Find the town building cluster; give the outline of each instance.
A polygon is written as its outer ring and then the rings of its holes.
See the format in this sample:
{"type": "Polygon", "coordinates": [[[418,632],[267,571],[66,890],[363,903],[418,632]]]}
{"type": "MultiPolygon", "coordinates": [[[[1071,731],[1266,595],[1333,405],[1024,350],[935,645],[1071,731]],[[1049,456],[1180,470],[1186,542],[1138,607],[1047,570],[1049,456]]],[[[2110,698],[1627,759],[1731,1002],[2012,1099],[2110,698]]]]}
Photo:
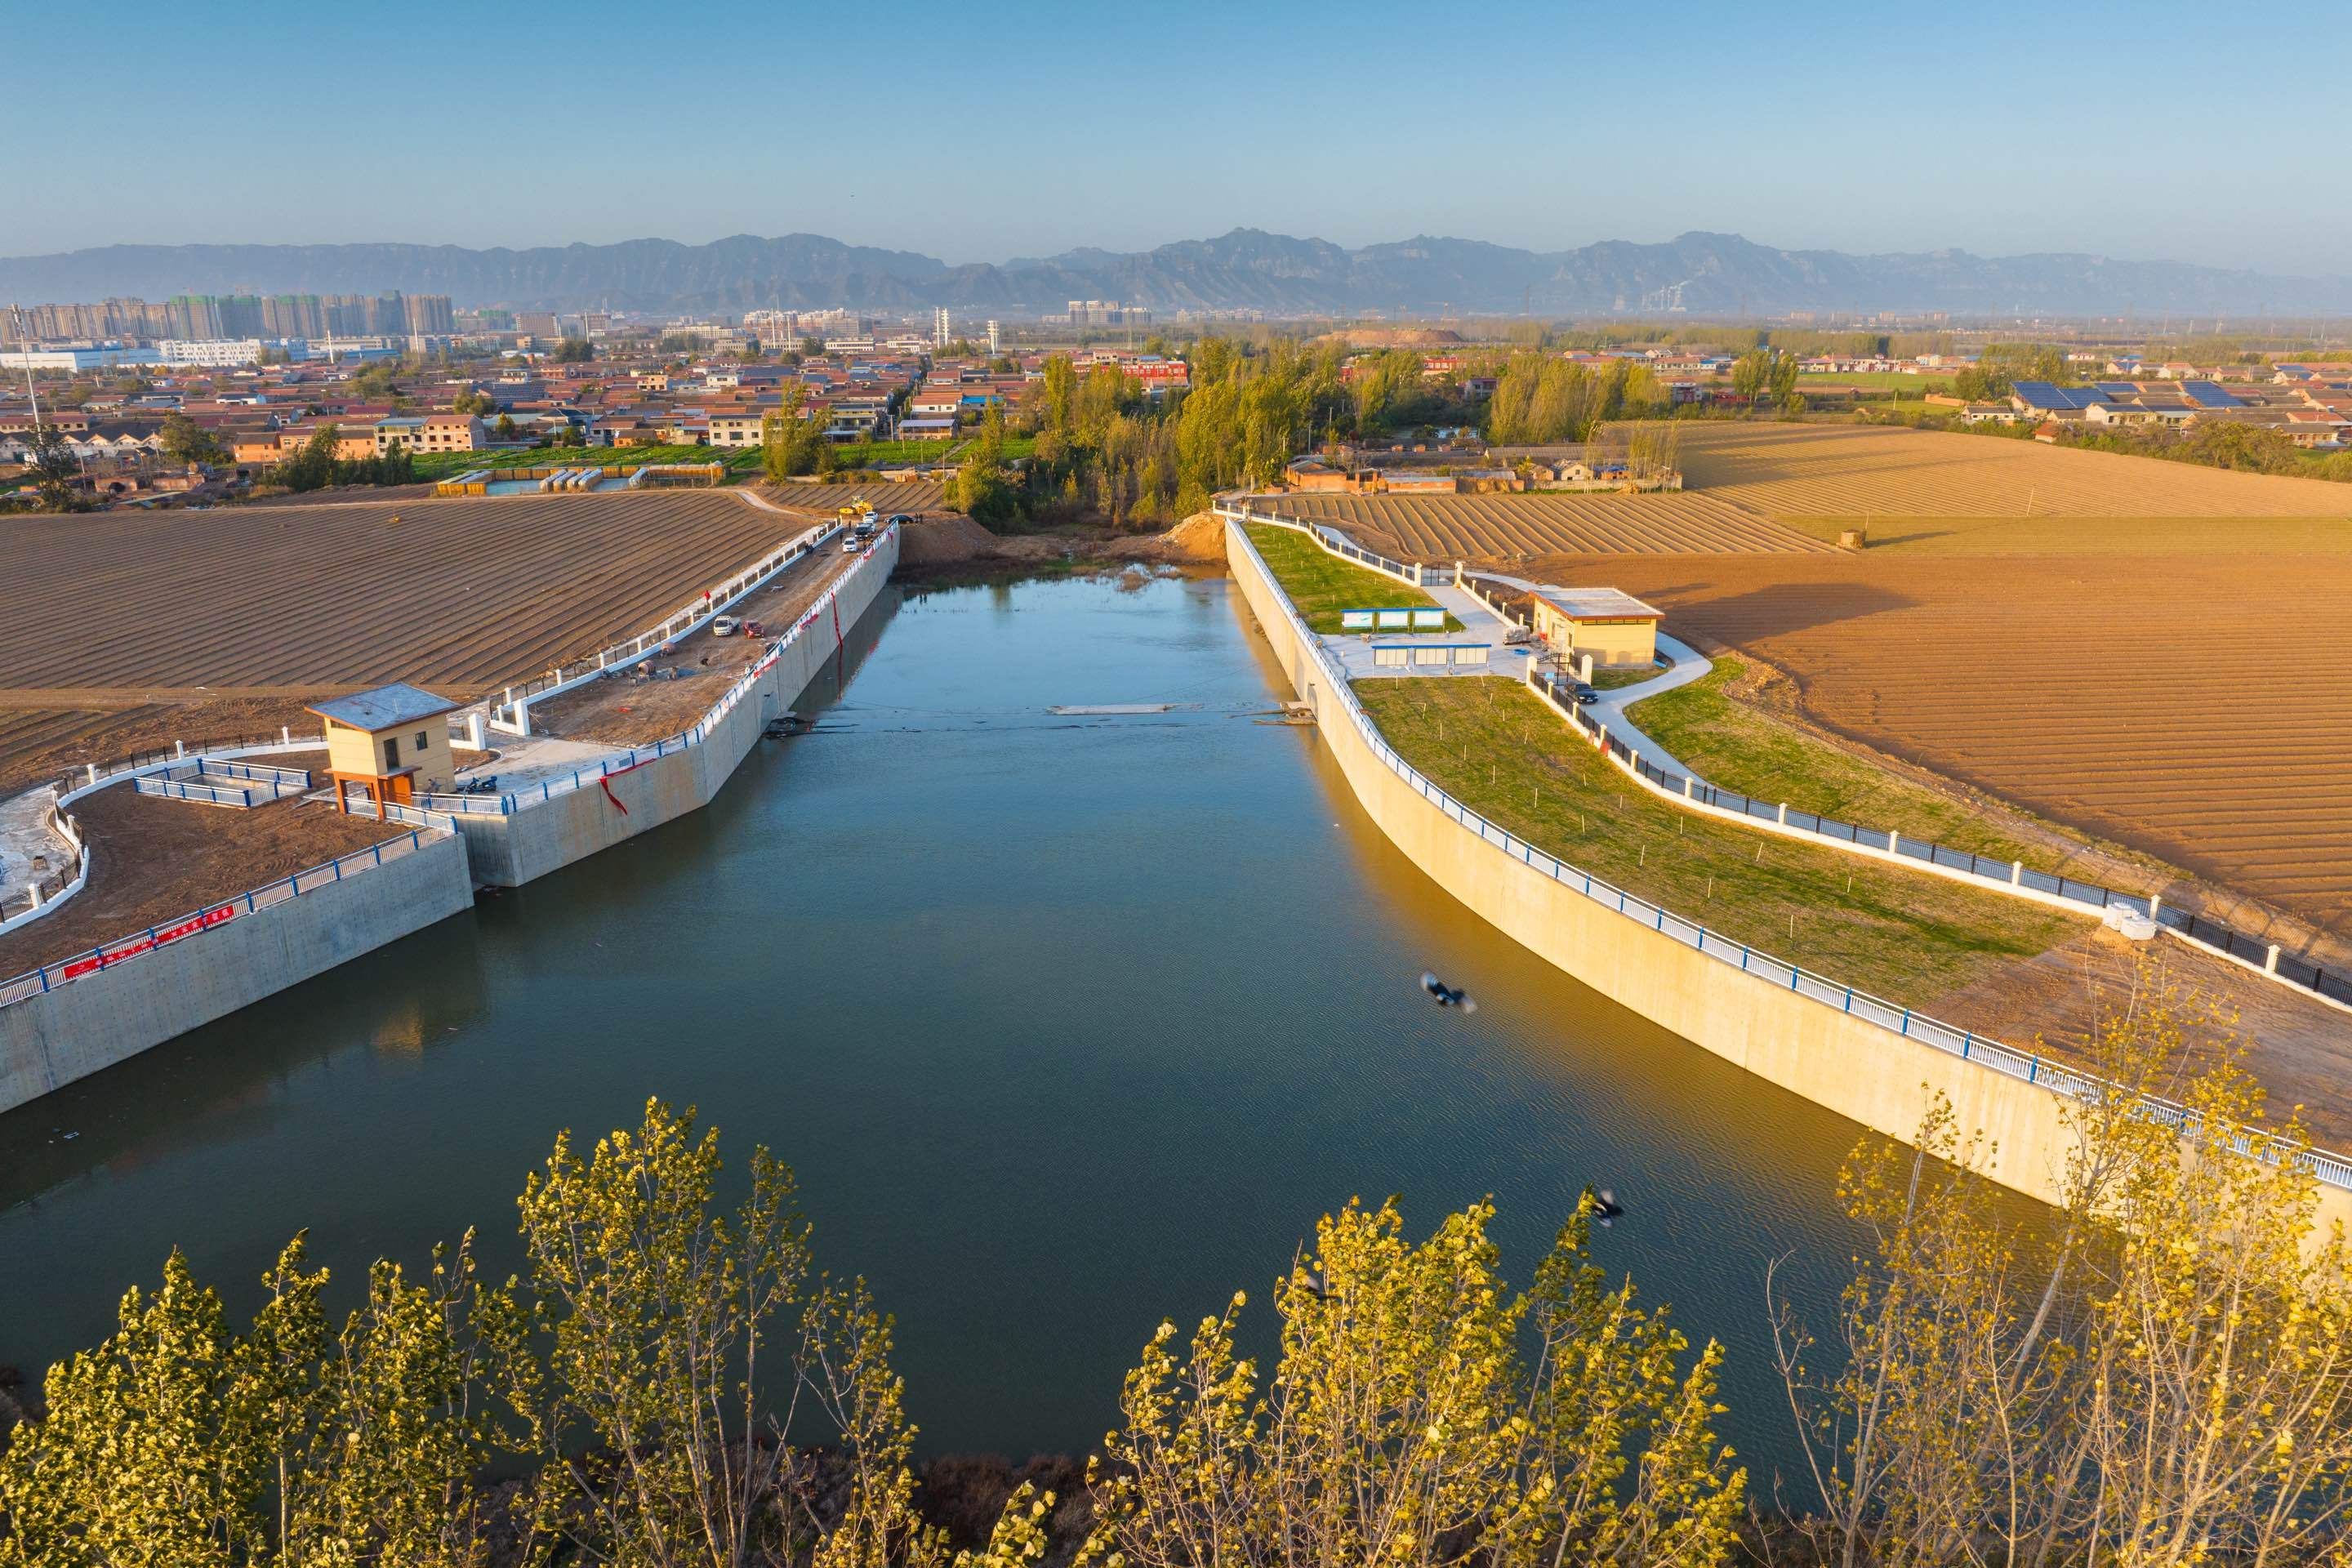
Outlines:
{"type": "Polygon", "coordinates": [[[2274,431],[2300,447],[2322,451],[2340,450],[2352,444],[2352,363],[2278,363],[2267,368],[2267,379],[2247,379],[2226,385],[2193,367],[2168,365],[2155,380],[2101,380],[2076,387],[2042,382],[2016,382],[2006,404],[1964,405],[1964,417],[2035,423],[2038,434],[2053,437],[2066,430],[2160,430],[2186,433],[2214,426],[2245,426],[2274,431]]]}
{"type": "MultiPolygon", "coordinates": [[[[757,449],[789,403],[831,443],[939,442],[944,454],[993,406],[1008,405],[1044,374],[1046,350],[1006,351],[999,323],[986,322],[983,343],[958,335],[948,311],[935,311],[919,327],[845,310],[756,310],[731,321],[632,320],[611,312],[446,311],[457,331],[427,340],[240,338],[57,342],[38,337],[20,313],[17,339],[0,354],[9,383],[0,393],[0,465],[29,461],[41,431],[62,439],[98,494],[137,501],[200,481],[165,454],[164,421],[179,415],[211,437],[228,464],[252,477],[295,456],[331,426],[340,459],[560,447],[698,447],[757,449]]],[[[1062,351],[1082,373],[1113,365],[1155,397],[1189,384],[1185,361],[1168,354],[1084,346],[1062,351]]],[[[41,330],[123,323],[130,300],[104,307],[40,307],[41,330]]],[[[273,317],[265,324],[342,331],[350,315],[273,317]]],[[[418,297],[384,296],[384,303],[413,310],[418,297]]],[[[342,297],[326,297],[318,309],[352,309],[342,297]]],[[[919,471],[939,466],[918,459],[895,466],[919,471]]]]}

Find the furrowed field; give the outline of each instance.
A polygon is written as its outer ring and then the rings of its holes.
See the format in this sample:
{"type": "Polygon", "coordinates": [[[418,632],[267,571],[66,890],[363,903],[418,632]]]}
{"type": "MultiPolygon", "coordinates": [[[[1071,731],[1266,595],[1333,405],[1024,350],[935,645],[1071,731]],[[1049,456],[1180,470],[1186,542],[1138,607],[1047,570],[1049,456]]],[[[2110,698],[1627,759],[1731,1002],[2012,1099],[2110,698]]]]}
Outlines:
{"type": "Polygon", "coordinates": [[[250,733],[300,721],[303,703],[324,694],[400,679],[467,699],[643,629],[706,587],[852,499],[867,499],[886,513],[937,504],[938,486],[794,486],[775,493],[784,515],[723,490],[347,502],[20,519],[6,524],[10,613],[0,631],[0,786],[165,741],[250,733]]]}
{"type": "MultiPolygon", "coordinates": [[[[1348,526],[1370,547],[1439,561],[1456,555],[1559,584],[1616,585],[1662,606],[1671,633],[1759,656],[1795,679],[1804,713],[1825,726],[2249,894],[2343,939],[2352,936],[2352,487],[1966,435],[1809,425],[1693,425],[1683,433],[1682,463],[1696,489],[1673,500],[1706,500],[1747,521],[1719,524],[1698,543],[1680,535],[1645,545],[1629,497],[1564,498],[1611,509],[1598,529],[1580,521],[1508,533],[1482,522],[1433,523],[1453,513],[1439,501],[1353,500],[1345,510],[1317,497],[1286,502],[1348,526]],[[1865,524],[1874,544],[1860,553],[1821,550],[1822,539],[1865,524]]],[[[1538,497],[1460,498],[1454,509],[1494,508],[1538,497]]]]}

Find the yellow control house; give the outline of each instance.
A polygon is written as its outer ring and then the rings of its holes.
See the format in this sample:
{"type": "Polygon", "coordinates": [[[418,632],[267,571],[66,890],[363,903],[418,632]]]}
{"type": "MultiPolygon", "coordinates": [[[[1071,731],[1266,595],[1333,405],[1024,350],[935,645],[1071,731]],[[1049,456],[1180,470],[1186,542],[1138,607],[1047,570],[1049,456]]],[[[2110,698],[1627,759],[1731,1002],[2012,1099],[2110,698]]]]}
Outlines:
{"type": "Polygon", "coordinates": [[[451,788],[457,771],[444,716],[459,705],[415,686],[397,683],[310,706],[324,721],[329,769],[340,807],[348,813],[348,784],[360,784],[372,803],[410,804],[420,795],[451,788]]]}
{"type": "Polygon", "coordinates": [[[1660,610],[1617,589],[1543,586],[1532,595],[1536,630],[1558,653],[1590,654],[1596,668],[1647,667],[1654,662],[1660,610]]]}

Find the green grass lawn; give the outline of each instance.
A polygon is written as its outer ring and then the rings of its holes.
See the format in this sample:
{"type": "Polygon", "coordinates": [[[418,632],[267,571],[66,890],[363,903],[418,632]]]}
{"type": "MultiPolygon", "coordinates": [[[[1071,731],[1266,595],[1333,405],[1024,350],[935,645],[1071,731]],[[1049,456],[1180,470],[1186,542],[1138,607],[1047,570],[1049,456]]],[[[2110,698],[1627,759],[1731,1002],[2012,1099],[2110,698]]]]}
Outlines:
{"type": "Polygon", "coordinates": [[[1406,679],[1358,681],[1354,692],[1401,754],[1464,804],[1549,854],[1727,936],[1902,1004],[1917,1007],[2066,940],[2089,921],[1861,858],[1789,841],[1685,812],[1640,790],[1522,685],[1500,679],[1406,679]]]}
{"type": "Polygon", "coordinates": [[[953,454],[968,444],[968,438],[961,437],[950,440],[902,440],[856,442],[838,445],[832,448],[835,466],[839,468],[868,468],[914,463],[936,463],[952,460],[953,454]]]}
{"type": "MultiPolygon", "coordinates": [[[[1298,531],[1272,525],[1253,523],[1245,525],[1252,542],[1311,629],[1320,634],[1339,634],[1341,611],[1351,609],[1436,607],[1436,602],[1419,589],[1328,554],[1298,531]]],[[[1449,614],[1444,626],[1447,631],[1463,631],[1462,624],[1449,614]]]]}
{"type": "Polygon", "coordinates": [[[622,447],[554,447],[508,451],[424,454],[412,458],[418,479],[439,480],[478,468],[501,469],[596,467],[624,470],[646,464],[726,462],[734,449],[699,446],[640,446],[622,447]]]}
{"type": "Polygon", "coordinates": [[[1745,672],[1741,660],[1719,658],[1706,678],[1635,703],[1626,711],[1636,725],[1707,781],[1752,796],[1866,826],[1900,831],[1906,839],[1930,840],[1959,850],[2053,872],[2059,870],[2058,856],[2010,837],[1969,806],[1853,755],[1730,699],[1725,689],[1745,672]]]}

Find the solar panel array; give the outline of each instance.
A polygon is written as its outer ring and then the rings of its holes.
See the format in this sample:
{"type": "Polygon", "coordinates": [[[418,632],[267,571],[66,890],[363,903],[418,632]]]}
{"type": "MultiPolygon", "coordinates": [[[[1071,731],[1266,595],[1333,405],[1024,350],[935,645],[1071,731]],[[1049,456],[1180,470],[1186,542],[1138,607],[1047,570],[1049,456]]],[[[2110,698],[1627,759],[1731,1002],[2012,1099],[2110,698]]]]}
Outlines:
{"type": "Polygon", "coordinates": [[[2032,408],[2051,411],[2081,409],[2107,401],[2104,394],[2094,388],[2061,388],[2046,382],[2019,382],[2012,384],[2012,392],[2032,408]]]}
{"type": "Polygon", "coordinates": [[[2188,399],[2203,408],[2229,408],[2244,406],[2243,402],[2210,381],[2184,381],[2181,387],[2188,399]]]}

